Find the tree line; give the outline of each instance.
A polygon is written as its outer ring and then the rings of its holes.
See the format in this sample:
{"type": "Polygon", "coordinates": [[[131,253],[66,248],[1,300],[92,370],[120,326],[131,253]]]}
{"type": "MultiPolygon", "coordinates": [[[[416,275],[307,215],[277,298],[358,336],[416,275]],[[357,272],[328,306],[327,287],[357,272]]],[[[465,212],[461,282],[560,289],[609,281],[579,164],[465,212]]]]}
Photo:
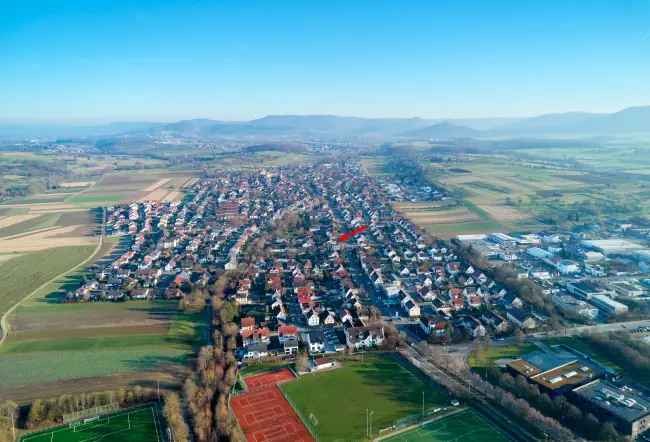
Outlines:
{"type": "Polygon", "coordinates": [[[597,334],[586,336],[586,340],[594,347],[628,371],[640,373],[650,373],[650,346],[642,341],[631,338],[628,333],[620,333],[601,334],[597,334]]]}
{"type": "Polygon", "coordinates": [[[417,347],[418,352],[426,357],[439,367],[443,367],[446,372],[450,373],[454,377],[439,376],[434,379],[442,385],[453,395],[468,402],[473,402],[485,400],[512,414],[523,422],[528,422],[538,430],[549,436],[550,440],[567,441],[580,440],[572,432],[557,420],[543,414],[532,406],[526,400],[517,397],[512,393],[501,387],[484,380],[480,376],[469,369],[462,355],[446,352],[438,346],[421,343],[417,347]],[[462,379],[462,384],[454,379],[462,379]],[[481,394],[477,396],[477,392],[481,394]]]}
{"type": "Polygon", "coordinates": [[[0,403],[0,442],[14,441],[14,430],[28,430],[57,425],[64,423],[64,416],[70,414],[97,407],[109,405],[115,405],[120,408],[124,408],[158,400],[158,393],[156,389],[136,385],[132,387],[88,393],[70,394],[64,394],[55,398],[37,399],[24,406],[20,406],[11,400],[0,403]]]}
{"type": "Polygon", "coordinates": [[[174,393],[167,395],[164,412],[176,442],[187,442],[191,440],[198,442],[217,442],[235,440],[240,440],[241,436],[236,422],[229,410],[229,399],[231,392],[237,381],[237,360],[235,356],[239,326],[233,321],[239,313],[237,304],[233,301],[225,299],[235,287],[241,275],[239,271],[227,271],[220,275],[216,282],[202,293],[210,295],[209,304],[211,311],[211,329],[210,344],[200,348],[193,371],[184,381],[181,396],[174,393]]]}
{"type": "Polygon", "coordinates": [[[577,407],[561,395],[551,398],[548,394],[541,392],[538,386],[527,381],[525,377],[521,375],[513,376],[495,367],[491,367],[489,376],[497,385],[510,392],[519,398],[523,399],[531,406],[544,415],[555,419],[582,436],[591,440],[610,441],[620,441],[625,440],[617,431],[613,424],[608,421],[602,422],[590,412],[584,413],[577,407]]]}

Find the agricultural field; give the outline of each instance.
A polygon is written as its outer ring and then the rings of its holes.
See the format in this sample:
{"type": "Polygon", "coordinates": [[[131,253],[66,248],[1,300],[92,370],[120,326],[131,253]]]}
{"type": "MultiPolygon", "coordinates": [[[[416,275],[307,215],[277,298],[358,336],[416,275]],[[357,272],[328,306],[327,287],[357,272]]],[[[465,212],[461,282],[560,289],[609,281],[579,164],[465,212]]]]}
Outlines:
{"type": "Polygon", "coordinates": [[[442,205],[438,202],[428,202],[406,203],[393,203],[395,208],[414,223],[428,231],[432,235],[443,239],[447,239],[459,234],[481,233],[488,231],[494,231],[502,229],[502,225],[487,213],[473,204],[466,202],[451,206],[447,205],[442,205]]]}
{"type": "MultiPolygon", "coordinates": [[[[632,158],[641,148],[631,150],[625,158],[608,162],[603,152],[591,150],[593,159],[584,164],[563,157],[571,154],[572,149],[554,149],[544,150],[526,149],[507,151],[502,154],[470,154],[452,156],[443,162],[423,160],[429,171],[429,179],[448,190],[458,206],[445,212],[433,207],[436,213],[424,214],[421,210],[406,210],[405,214],[433,234],[445,237],[466,233],[484,233],[496,230],[515,232],[543,229],[549,225],[561,225],[568,227],[573,223],[592,222],[607,216],[631,217],[650,213],[650,176],[632,158]],[[449,223],[447,217],[455,219],[449,223]]],[[[587,159],[592,158],[579,148],[575,155],[585,154],[587,159]]],[[[618,149],[614,151],[614,158],[626,151],[618,149]]],[[[611,153],[613,149],[603,149],[611,153]]]]}
{"type": "Polygon", "coordinates": [[[512,152],[523,158],[527,158],[538,161],[561,162],[567,164],[575,164],[598,170],[606,171],[617,170],[621,172],[647,174],[650,166],[650,146],[646,140],[642,141],[619,140],[603,145],[596,145],[592,146],[533,149],[519,149],[512,152]]]}
{"type": "Polygon", "coordinates": [[[304,375],[294,381],[283,384],[280,387],[303,420],[318,436],[320,440],[364,440],[366,436],[366,409],[373,412],[373,434],[396,423],[401,419],[416,415],[421,415],[423,396],[425,410],[446,406],[449,400],[446,392],[432,382],[415,368],[411,366],[396,355],[370,353],[361,358],[342,360],[342,367],[327,372],[304,375]]]}
{"type": "Polygon", "coordinates": [[[499,428],[492,424],[485,418],[475,411],[470,409],[466,409],[455,414],[438,419],[421,426],[400,433],[386,438],[380,439],[385,442],[448,442],[452,441],[457,442],[508,442],[510,440],[499,428]]]}
{"type": "Polygon", "coordinates": [[[190,175],[185,173],[176,174],[153,171],[140,172],[134,171],[106,174],[92,186],[65,199],[65,203],[80,207],[89,207],[106,206],[140,200],[165,201],[178,201],[182,199],[184,186],[194,178],[190,175]]]}
{"type": "Polygon", "coordinates": [[[162,388],[178,385],[178,374],[185,371],[185,362],[205,332],[202,319],[193,314],[180,313],[174,301],[144,302],[64,304],[59,302],[66,289],[77,287],[87,266],[111,254],[117,243],[112,237],[103,243],[98,252],[82,267],[44,285],[20,305],[8,319],[10,334],[0,348],[0,375],[3,379],[0,389],[0,397],[24,400],[67,393],[116,388],[127,384],[138,383],[144,384],[159,381],[162,388]]]}
{"type": "Polygon", "coordinates": [[[360,163],[362,168],[369,176],[378,177],[383,176],[388,174],[384,169],[386,161],[380,157],[365,157],[360,159],[360,163]]]}
{"type": "Polygon", "coordinates": [[[69,198],[90,188],[105,175],[117,172],[134,172],[147,174],[152,170],[165,168],[169,162],[160,159],[114,155],[57,153],[53,152],[0,152],[0,201],[4,204],[18,204],[63,203],[69,198]]]}
{"type": "Polygon", "coordinates": [[[262,167],[278,167],[308,163],[311,159],[310,154],[304,154],[296,152],[268,151],[262,150],[244,154],[238,153],[224,154],[202,163],[201,167],[214,168],[222,170],[233,170],[250,169],[262,167]]]}
{"type": "Polygon", "coordinates": [[[93,253],[95,245],[85,246],[54,248],[31,253],[12,255],[0,255],[7,258],[0,262],[0,285],[4,288],[0,293],[0,317],[4,314],[8,309],[43,284],[72,268],[87,258],[93,253]]]}
{"type": "MultiPolygon", "coordinates": [[[[66,291],[77,287],[88,265],[112,254],[119,240],[111,238],[99,242],[100,206],[143,199],[177,202],[196,178],[185,172],[176,173],[154,168],[114,171],[138,166],[129,159],[93,156],[76,158],[57,157],[45,155],[26,155],[34,161],[80,167],[75,173],[60,180],[58,186],[47,191],[3,201],[0,205],[0,280],[4,288],[0,296],[0,315],[17,306],[11,314],[5,315],[2,326],[10,331],[0,346],[0,399],[24,400],[67,393],[114,388],[135,383],[146,385],[160,381],[161,388],[177,386],[199,339],[204,339],[204,319],[179,312],[175,302],[138,302],[91,304],[63,304],[59,302],[66,291]]],[[[25,161],[19,155],[17,161],[25,161]]]]}
{"type": "Polygon", "coordinates": [[[23,436],[19,441],[23,442],[92,442],[96,441],[111,442],[142,442],[146,441],[157,442],[164,440],[162,421],[158,407],[153,405],[119,412],[104,416],[86,423],[79,423],[73,426],[67,425],[23,436]]]}
{"type": "Polygon", "coordinates": [[[174,301],[133,301],[118,303],[90,303],[68,304],[47,302],[47,295],[22,305],[10,319],[12,324],[11,333],[0,349],[0,397],[21,400],[39,397],[47,390],[50,396],[88,389],[105,389],[129,383],[150,383],[154,380],[161,380],[161,388],[177,385],[186,369],[187,360],[205,336],[204,322],[199,314],[179,312],[174,301]]]}
{"type": "Polygon", "coordinates": [[[504,226],[505,230],[515,230],[525,228],[535,223],[535,211],[532,205],[536,196],[549,194],[553,192],[578,192],[587,188],[586,184],[575,178],[573,173],[522,161],[518,162],[506,157],[494,155],[468,156],[460,157],[452,163],[434,163],[430,165],[432,179],[458,195],[484,212],[487,217],[504,226]]]}

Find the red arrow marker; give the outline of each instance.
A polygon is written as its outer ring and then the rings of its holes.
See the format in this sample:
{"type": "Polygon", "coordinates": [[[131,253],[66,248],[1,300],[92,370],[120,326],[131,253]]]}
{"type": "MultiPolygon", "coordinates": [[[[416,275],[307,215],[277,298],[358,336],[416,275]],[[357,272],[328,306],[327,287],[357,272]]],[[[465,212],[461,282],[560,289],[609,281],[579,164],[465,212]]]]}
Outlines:
{"type": "Polygon", "coordinates": [[[348,240],[354,236],[363,232],[369,228],[365,225],[363,225],[359,227],[343,234],[339,236],[338,241],[342,242],[348,240]]]}

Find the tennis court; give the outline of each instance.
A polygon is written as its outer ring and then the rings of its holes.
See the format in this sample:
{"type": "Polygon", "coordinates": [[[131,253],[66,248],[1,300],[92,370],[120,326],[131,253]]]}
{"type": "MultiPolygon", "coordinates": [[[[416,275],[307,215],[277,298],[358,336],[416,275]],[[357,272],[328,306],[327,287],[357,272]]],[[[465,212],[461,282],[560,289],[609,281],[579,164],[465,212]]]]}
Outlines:
{"type": "Polygon", "coordinates": [[[313,442],[313,439],[305,426],[290,404],[282,394],[277,385],[279,383],[290,381],[294,379],[294,375],[286,368],[275,372],[259,374],[247,377],[244,380],[248,388],[246,392],[234,397],[231,402],[232,409],[246,437],[248,442],[313,442]]]}
{"type": "Polygon", "coordinates": [[[148,406],[90,419],[44,431],[23,436],[20,442],[94,442],[98,441],[107,442],[158,442],[163,441],[158,411],[154,405],[148,406]]]}
{"type": "Polygon", "coordinates": [[[381,440],[383,442],[509,442],[510,440],[502,431],[474,410],[468,409],[461,412],[404,432],[395,435],[381,440]]]}

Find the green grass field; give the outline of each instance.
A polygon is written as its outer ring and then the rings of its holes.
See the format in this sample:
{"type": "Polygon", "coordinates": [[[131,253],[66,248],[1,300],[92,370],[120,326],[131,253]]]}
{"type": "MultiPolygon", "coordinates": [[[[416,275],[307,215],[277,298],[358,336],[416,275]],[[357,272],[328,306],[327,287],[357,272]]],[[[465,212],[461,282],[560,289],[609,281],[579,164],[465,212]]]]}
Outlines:
{"type": "Polygon", "coordinates": [[[280,360],[282,361],[253,361],[247,362],[245,366],[240,369],[240,374],[244,376],[277,370],[283,368],[290,367],[292,364],[289,362],[280,360]]]}
{"type": "Polygon", "coordinates": [[[118,194],[78,194],[65,199],[65,203],[75,204],[83,207],[98,206],[104,206],[113,205],[129,199],[130,195],[117,193],[118,194]]]}
{"type": "Polygon", "coordinates": [[[11,259],[0,264],[0,302],[0,315],[4,314],[11,306],[44,283],[78,264],[88,257],[94,250],[96,246],[69,246],[28,253],[11,259]]]}
{"type": "Polygon", "coordinates": [[[53,213],[49,214],[40,215],[34,218],[23,221],[0,229],[0,237],[6,237],[30,232],[39,229],[56,226],[61,214],[53,213]]]}
{"type": "Polygon", "coordinates": [[[510,439],[498,428],[474,410],[467,409],[456,414],[431,422],[420,427],[409,430],[381,440],[387,442],[508,442],[510,439]]]}
{"type": "Polygon", "coordinates": [[[371,354],[364,355],[364,360],[343,360],[343,367],[331,371],[303,376],[294,381],[282,385],[281,387],[307,425],[311,427],[321,440],[333,441],[338,440],[363,440],[366,433],[366,409],[372,411],[374,434],[380,429],[391,426],[402,418],[421,414],[423,394],[425,410],[447,405],[449,400],[445,391],[433,383],[420,372],[398,356],[393,354],[371,354]]]}
{"type": "Polygon", "coordinates": [[[153,302],[133,301],[121,303],[63,304],[34,303],[18,309],[12,324],[13,333],[0,349],[0,377],[3,381],[0,387],[0,397],[4,387],[8,389],[23,385],[32,385],[37,389],[40,382],[50,383],[72,379],[107,376],[122,373],[163,370],[167,367],[185,365],[202,336],[204,324],[199,314],[182,313],[177,310],[177,303],[165,301],[153,302]]]}
{"type": "Polygon", "coordinates": [[[94,442],[98,441],[107,442],[157,442],[164,440],[160,416],[156,407],[148,406],[136,409],[103,416],[93,422],[81,423],[72,428],[68,425],[24,436],[19,440],[23,442],[94,442]]]}
{"type": "MultiPolygon", "coordinates": [[[[203,318],[199,314],[179,313],[176,302],[159,301],[155,302],[137,301],[118,303],[78,303],[68,304],[57,302],[65,290],[76,287],[84,271],[80,270],[53,281],[20,306],[9,318],[11,333],[0,349],[0,395],[30,395],[30,391],[37,391],[40,387],[74,379],[92,378],[131,373],[145,373],[162,372],[184,365],[199,341],[205,334],[203,318]]],[[[0,293],[0,309],[9,307],[46,281],[72,267],[91,253],[93,246],[86,247],[54,249],[17,256],[0,264],[0,281],[6,289],[0,293]]],[[[96,258],[109,254],[116,241],[105,242],[96,258]]]]}
{"type": "Polygon", "coordinates": [[[526,353],[530,352],[538,348],[532,344],[524,342],[520,344],[515,343],[507,345],[491,345],[486,348],[481,348],[469,354],[468,362],[470,366],[475,369],[479,369],[491,366],[500,359],[515,359],[526,353]]]}

